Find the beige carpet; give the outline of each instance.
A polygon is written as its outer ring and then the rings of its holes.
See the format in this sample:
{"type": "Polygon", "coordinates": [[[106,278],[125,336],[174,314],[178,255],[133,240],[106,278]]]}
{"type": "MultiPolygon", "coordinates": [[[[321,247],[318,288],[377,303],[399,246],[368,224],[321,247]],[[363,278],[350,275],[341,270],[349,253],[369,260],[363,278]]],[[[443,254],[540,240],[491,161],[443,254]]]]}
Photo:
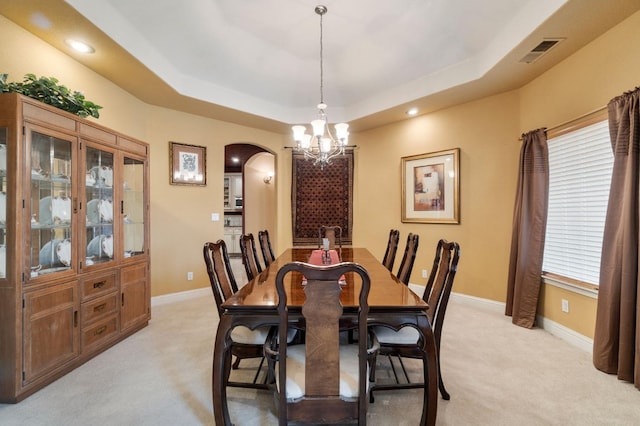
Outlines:
{"type": "MultiPolygon", "coordinates": [[[[444,381],[452,397],[450,401],[439,399],[438,425],[640,425],[640,392],[632,386],[595,370],[588,354],[541,330],[526,330],[512,325],[504,315],[453,301],[450,305],[443,334],[442,362],[444,381]]],[[[218,320],[212,295],[154,306],[152,323],[148,327],[18,404],[0,406],[0,425],[213,425],[211,399],[211,362],[214,335],[218,320]]],[[[419,389],[399,392],[378,393],[374,404],[369,404],[369,425],[417,425],[420,417],[421,399],[419,389]]],[[[276,419],[272,412],[272,396],[264,391],[229,389],[232,421],[239,426],[276,425],[276,419]]],[[[379,378],[383,378],[389,364],[380,360],[379,378]]],[[[250,374],[248,367],[232,374],[250,374]]],[[[408,361],[416,371],[420,366],[414,361],[408,361]]]]}

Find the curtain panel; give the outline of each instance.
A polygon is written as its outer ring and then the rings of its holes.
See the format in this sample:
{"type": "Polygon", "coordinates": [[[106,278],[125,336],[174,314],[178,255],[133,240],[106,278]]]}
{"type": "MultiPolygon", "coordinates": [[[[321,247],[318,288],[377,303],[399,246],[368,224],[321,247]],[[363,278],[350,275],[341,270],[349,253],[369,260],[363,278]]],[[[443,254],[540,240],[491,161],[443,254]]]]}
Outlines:
{"type": "Polygon", "coordinates": [[[640,87],[611,100],[608,105],[609,125],[614,161],[609,199],[603,239],[597,312],[593,351],[593,363],[597,369],[610,374],[617,374],[619,379],[634,383],[635,387],[640,388],[640,318],[638,242],[640,238],[639,232],[640,126],[640,87]]]}
{"type": "Polygon", "coordinates": [[[540,290],[547,217],[549,176],[547,140],[545,129],[538,129],[522,135],[523,144],[521,149],[518,182],[514,212],[507,292],[507,297],[505,314],[512,317],[512,323],[528,328],[534,327],[540,290]]]}

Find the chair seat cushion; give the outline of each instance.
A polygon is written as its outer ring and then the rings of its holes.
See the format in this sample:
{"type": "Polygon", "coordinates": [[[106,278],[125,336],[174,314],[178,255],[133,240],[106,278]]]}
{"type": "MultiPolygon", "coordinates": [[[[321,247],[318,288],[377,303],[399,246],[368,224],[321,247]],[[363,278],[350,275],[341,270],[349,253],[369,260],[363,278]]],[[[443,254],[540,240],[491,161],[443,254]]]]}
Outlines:
{"type": "Polygon", "coordinates": [[[395,331],[387,327],[381,326],[374,326],[373,331],[377,337],[380,344],[397,344],[416,345],[419,339],[419,332],[415,328],[408,326],[403,328],[398,331],[395,331]]]}
{"type": "Polygon", "coordinates": [[[255,344],[259,345],[264,343],[267,337],[270,327],[259,327],[254,330],[249,329],[248,327],[242,326],[235,326],[231,332],[231,338],[233,342],[243,344],[255,344]]]}
{"type": "MultiPolygon", "coordinates": [[[[287,374],[286,391],[288,400],[294,400],[304,396],[305,382],[305,344],[291,346],[287,348],[287,374]]],[[[340,345],[340,395],[345,398],[357,398],[359,391],[358,384],[359,380],[358,375],[358,345],[340,345]]],[[[276,382],[280,391],[279,378],[279,365],[276,364],[275,372],[276,382]]],[[[369,367],[367,364],[367,378],[369,377],[369,367]]],[[[369,383],[367,379],[367,390],[369,389],[369,383]]]]}
{"type": "MultiPolygon", "coordinates": [[[[254,330],[252,330],[244,326],[235,326],[231,332],[231,339],[234,343],[245,344],[254,344],[261,345],[265,343],[268,334],[271,327],[267,326],[263,327],[259,327],[254,330]]],[[[287,343],[291,343],[296,334],[296,329],[289,329],[287,335],[287,343]]]]}

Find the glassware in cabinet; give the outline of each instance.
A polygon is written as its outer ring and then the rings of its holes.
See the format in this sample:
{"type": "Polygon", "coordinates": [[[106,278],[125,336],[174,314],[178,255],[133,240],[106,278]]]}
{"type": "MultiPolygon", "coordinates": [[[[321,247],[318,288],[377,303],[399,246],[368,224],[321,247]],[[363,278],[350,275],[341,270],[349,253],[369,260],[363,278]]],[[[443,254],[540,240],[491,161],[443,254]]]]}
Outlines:
{"type": "Polygon", "coordinates": [[[84,194],[83,201],[85,216],[84,242],[81,247],[83,251],[82,256],[84,267],[112,261],[114,256],[114,229],[113,225],[114,211],[114,153],[94,147],[90,144],[85,143],[84,174],[84,194]]]}
{"type": "Polygon", "coordinates": [[[144,254],[146,250],[145,243],[145,190],[146,165],[145,161],[125,156],[123,162],[123,182],[122,201],[121,212],[123,216],[123,233],[124,257],[128,258],[144,254]]]}
{"type": "Polygon", "coordinates": [[[29,248],[30,270],[32,278],[50,273],[72,269],[72,264],[74,257],[73,236],[73,223],[77,205],[73,185],[73,169],[72,165],[75,146],[73,138],[68,139],[43,133],[29,128],[30,151],[29,160],[30,200],[29,204],[30,230],[29,248]]]}

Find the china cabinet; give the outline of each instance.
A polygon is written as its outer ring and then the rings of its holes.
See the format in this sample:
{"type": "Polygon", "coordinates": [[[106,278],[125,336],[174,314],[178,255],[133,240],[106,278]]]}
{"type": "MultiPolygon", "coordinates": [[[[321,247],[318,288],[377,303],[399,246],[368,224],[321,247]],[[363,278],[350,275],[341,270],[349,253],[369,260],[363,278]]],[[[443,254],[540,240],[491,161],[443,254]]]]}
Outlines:
{"type": "Polygon", "coordinates": [[[21,400],[146,325],[150,319],[148,145],[73,115],[17,94],[0,94],[0,402],[11,403],[21,400]]]}

